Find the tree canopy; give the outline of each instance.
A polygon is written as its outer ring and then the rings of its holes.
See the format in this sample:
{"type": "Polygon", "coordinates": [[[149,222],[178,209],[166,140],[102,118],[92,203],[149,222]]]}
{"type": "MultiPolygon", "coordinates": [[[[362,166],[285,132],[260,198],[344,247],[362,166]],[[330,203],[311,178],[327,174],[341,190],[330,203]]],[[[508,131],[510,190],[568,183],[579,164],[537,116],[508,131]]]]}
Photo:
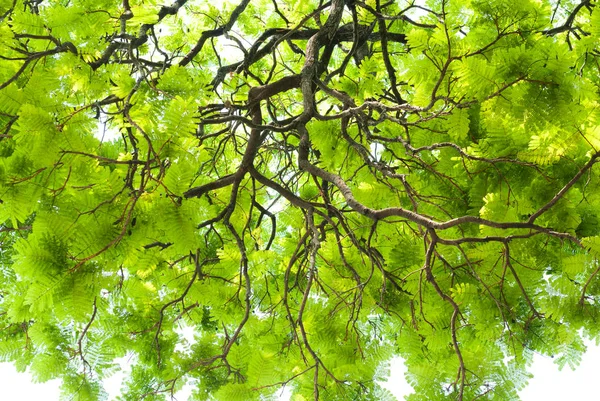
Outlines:
{"type": "Polygon", "coordinates": [[[407,400],[518,400],[518,391],[527,384],[533,353],[553,356],[559,366],[576,367],[585,349],[584,339],[600,340],[600,263],[600,178],[597,163],[600,158],[600,9],[590,0],[427,0],[313,0],[177,0],[168,6],[157,0],[0,0],[0,359],[31,370],[38,381],[61,378],[65,400],[106,399],[101,383],[118,369],[117,359],[128,355],[133,366],[122,387],[121,400],[164,400],[189,383],[195,400],[274,400],[284,386],[295,400],[394,400],[381,385],[394,354],[404,358],[414,392],[407,400]]]}

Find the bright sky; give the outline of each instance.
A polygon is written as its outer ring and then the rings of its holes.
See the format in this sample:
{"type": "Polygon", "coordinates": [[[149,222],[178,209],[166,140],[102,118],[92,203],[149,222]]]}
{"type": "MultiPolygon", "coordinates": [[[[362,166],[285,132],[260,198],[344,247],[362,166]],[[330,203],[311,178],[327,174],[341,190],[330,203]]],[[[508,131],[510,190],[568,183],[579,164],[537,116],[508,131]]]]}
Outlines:
{"type": "MultiPolygon", "coordinates": [[[[588,351],[583,357],[582,363],[576,371],[571,371],[567,366],[561,373],[550,358],[536,356],[532,371],[535,377],[531,380],[529,386],[521,392],[522,401],[562,401],[566,399],[592,400],[598,398],[598,372],[600,372],[600,347],[589,345],[588,351]]],[[[2,399],[8,400],[31,401],[58,401],[60,381],[56,380],[41,384],[32,382],[29,373],[18,373],[9,363],[0,363],[0,390],[2,394],[2,399]]],[[[404,371],[401,361],[397,359],[392,364],[392,381],[385,386],[401,401],[403,397],[411,392],[411,388],[405,383],[403,375],[404,371]]],[[[106,381],[106,388],[112,401],[119,394],[120,380],[119,374],[106,381]]],[[[189,393],[179,394],[178,401],[186,401],[189,393]]]]}

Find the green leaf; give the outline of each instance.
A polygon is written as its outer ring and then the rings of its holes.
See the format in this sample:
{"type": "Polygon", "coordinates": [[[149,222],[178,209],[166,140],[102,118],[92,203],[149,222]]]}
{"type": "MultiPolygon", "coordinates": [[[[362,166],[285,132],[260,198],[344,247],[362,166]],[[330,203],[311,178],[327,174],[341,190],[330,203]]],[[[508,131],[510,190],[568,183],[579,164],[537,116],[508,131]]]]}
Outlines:
{"type": "Polygon", "coordinates": [[[284,387],[292,400],[394,400],[378,383],[389,379],[388,362],[397,353],[404,359],[413,400],[473,399],[516,400],[529,378],[533,354],[554,355],[560,367],[577,367],[585,350],[584,338],[600,338],[598,260],[600,253],[600,102],[598,9],[571,1],[428,1],[426,6],[405,2],[293,1],[289,0],[137,2],[0,2],[0,78],[0,359],[32,372],[36,381],[61,379],[64,400],[105,400],[104,381],[118,370],[117,358],[127,357],[133,367],[125,376],[119,400],[161,400],[191,384],[194,400],[276,400],[284,387]]]}

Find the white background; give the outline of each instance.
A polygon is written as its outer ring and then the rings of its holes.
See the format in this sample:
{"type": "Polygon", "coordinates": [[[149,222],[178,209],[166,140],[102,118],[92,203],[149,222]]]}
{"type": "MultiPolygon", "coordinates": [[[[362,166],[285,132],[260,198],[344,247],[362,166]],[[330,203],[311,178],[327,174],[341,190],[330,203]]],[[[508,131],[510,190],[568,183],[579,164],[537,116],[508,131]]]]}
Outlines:
{"type": "MultiPolygon", "coordinates": [[[[534,377],[530,382],[529,386],[521,392],[522,401],[536,401],[591,400],[600,399],[600,393],[598,389],[600,382],[599,374],[600,370],[600,348],[593,345],[588,345],[588,351],[583,357],[582,363],[576,371],[572,371],[566,366],[561,373],[551,359],[536,355],[532,371],[534,377]]],[[[60,381],[56,380],[41,384],[31,382],[31,375],[27,373],[18,373],[9,363],[0,363],[0,390],[3,400],[36,401],[58,401],[60,381]]],[[[409,394],[412,390],[406,383],[404,379],[404,368],[400,360],[396,359],[392,364],[392,376],[385,386],[395,394],[399,401],[403,400],[403,396],[409,394]]],[[[106,389],[109,393],[110,399],[114,399],[119,393],[121,375],[115,375],[106,382],[106,389]]],[[[182,392],[177,397],[177,401],[186,401],[188,396],[189,392],[182,392]]]]}

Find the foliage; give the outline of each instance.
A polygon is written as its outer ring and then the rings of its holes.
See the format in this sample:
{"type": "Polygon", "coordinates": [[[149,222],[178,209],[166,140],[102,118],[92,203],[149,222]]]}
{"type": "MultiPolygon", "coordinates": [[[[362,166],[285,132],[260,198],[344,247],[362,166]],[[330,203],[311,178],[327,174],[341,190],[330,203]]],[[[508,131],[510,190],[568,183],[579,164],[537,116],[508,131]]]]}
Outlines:
{"type": "Polygon", "coordinates": [[[122,400],[163,400],[188,383],[194,387],[193,400],[273,400],[284,385],[295,400],[390,400],[394,397],[380,386],[392,356],[399,353],[407,363],[407,380],[416,390],[407,400],[474,399],[517,400],[534,352],[555,356],[558,366],[576,367],[585,349],[583,338],[599,339],[600,176],[596,164],[600,157],[600,77],[598,73],[600,10],[593,1],[507,0],[352,1],[241,0],[237,3],[177,0],[172,4],[101,0],[0,0],[0,328],[0,359],[31,370],[39,381],[62,377],[65,399],[94,400],[106,398],[101,382],[117,370],[116,359],[127,355],[135,364],[122,389],[122,400]],[[193,339],[181,335],[183,328],[193,332],[193,339]]]}

